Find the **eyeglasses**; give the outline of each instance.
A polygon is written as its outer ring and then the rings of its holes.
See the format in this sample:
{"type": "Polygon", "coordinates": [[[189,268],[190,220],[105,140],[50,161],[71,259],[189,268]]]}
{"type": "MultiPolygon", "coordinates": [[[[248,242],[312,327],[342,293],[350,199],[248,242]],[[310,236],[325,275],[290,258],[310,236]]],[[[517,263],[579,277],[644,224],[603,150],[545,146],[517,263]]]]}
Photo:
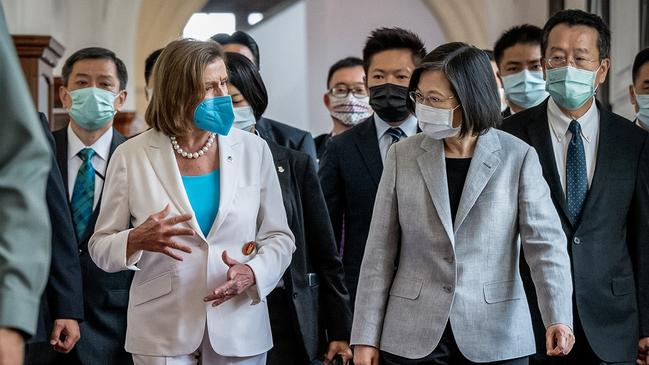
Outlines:
{"type": "Polygon", "coordinates": [[[413,102],[430,106],[437,107],[444,107],[448,105],[445,105],[446,101],[450,100],[455,98],[455,96],[451,96],[446,98],[439,98],[431,95],[427,96],[423,96],[420,92],[416,91],[410,91],[408,95],[413,102]]]}
{"type": "Polygon", "coordinates": [[[367,90],[363,87],[357,87],[350,89],[344,86],[337,86],[330,89],[329,88],[329,92],[332,96],[340,98],[346,98],[351,92],[354,97],[359,98],[363,98],[368,96],[367,90]]]}
{"type": "Polygon", "coordinates": [[[589,59],[580,56],[573,58],[569,58],[562,56],[553,56],[546,59],[547,63],[550,68],[558,68],[565,67],[571,64],[578,68],[583,69],[588,69],[592,67],[592,65],[598,60],[589,59]]]}

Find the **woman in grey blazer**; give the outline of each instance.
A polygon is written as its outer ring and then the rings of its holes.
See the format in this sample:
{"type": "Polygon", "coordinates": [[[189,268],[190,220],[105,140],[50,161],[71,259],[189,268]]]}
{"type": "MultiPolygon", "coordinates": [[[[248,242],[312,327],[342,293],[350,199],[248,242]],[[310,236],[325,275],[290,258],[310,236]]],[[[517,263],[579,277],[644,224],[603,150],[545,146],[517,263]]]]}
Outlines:
{"type": "Polygon", "coordinates": [[[573,346],[570,264],[565,245],[566,240],[534,149],[518,139],[494,128],[501,121],[497,88],[486,53],[472,46],[457,42],[443,45],[428,54],[410,80],[408,105],[418,118],[422,133],[393,145],[388,153],[375,204],[372,222],[361,271],[352,332],[355,365],[396,364],[527,364],[527,356],[536,352],[529,310],[519,272],[519,260],[522,250],[531,269],[545,326],[548,354],[558,356],[567,354],[573,346]]]}

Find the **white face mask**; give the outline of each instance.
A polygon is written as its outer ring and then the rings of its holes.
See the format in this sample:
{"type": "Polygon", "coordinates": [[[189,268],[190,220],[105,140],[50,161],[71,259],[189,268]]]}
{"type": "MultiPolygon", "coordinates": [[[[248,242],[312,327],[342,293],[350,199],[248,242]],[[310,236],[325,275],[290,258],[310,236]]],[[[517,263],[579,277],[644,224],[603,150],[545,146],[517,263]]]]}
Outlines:
{"type": "Polygon", "coordinates": [[[369,104],[369,97],[359,98],[354,97],[351,92],[344,98],[335,97],[329,94],[329,100],[330,104],[329,108],[331,116],[342,122],[345,126],[353,126],[362,121],[368,118],[372,115],[373,111],[369,104]]]}
{"type": "Polygon", "coordinates": [[[234,110],[234,117],[235,117],[233,125],[235,128],[249,132],[251,132],[256,123],[256,121],[252,107],[248,106],[238,107],[233,108],[234,110]]]}
{"type": "Polygon", "coordinates": [[[415,114],[418,120],[418,124],[424,134],[438,140],[455,136],[459,134],[461,127],[452,127],[454,110],[458,108],[459,105],[451,109],[441,109],[418,103],[416,103],[415,110],[415,114]]]}

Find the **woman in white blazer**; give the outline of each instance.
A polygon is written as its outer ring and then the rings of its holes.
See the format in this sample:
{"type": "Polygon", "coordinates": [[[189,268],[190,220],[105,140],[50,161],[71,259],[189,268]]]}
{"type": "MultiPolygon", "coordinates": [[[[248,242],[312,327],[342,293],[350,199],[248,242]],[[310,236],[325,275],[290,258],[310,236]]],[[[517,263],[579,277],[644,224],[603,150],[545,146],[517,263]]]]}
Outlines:
{"type": "Polygon", "coordinates": [[[152,128],[121,145],[115,152],[107,173],[102,202],[95,233],[89,243],[89,251],[96,264],[106,271],[135,270],[129,300],[126,350],[132,353],[135,365],[184,364],[220,365],[227,364],[261,365],[265,363],[265,353],[273,346],[265,297],[277,284],[288,265],[295,247],[292,233],[288,227],[280,189],[269,148],[263,140],[249,133],[231,128],[234,117],[230,98],[227,94],[227,76],[222,49],[217,43],[188,40],[177,40],[167,45],[157,61],[153,75],[153,94],[145,118],[152,128]]]}
{"type": "Polygon", "coordinates": [[[410,79],[408,107],[417,117],[422,133],[394,144],[388,152],[375,203],[371,225],[361,269],[351,337],[355,365],[381,365],[477,364],[519,365],[528,363],[528,356],[536,351],[530,314],[519,270],[522,249],[531,270],[546,328],[547,354],[554,356],[566,355],[575,341],[572,332],[572,283],[565,237],[534,149],[517,138],[494,128],[500,121],[498,93],[487,55],[483,51],[463,43],[455,42],[440,46],[425,57],[410,79]]]}

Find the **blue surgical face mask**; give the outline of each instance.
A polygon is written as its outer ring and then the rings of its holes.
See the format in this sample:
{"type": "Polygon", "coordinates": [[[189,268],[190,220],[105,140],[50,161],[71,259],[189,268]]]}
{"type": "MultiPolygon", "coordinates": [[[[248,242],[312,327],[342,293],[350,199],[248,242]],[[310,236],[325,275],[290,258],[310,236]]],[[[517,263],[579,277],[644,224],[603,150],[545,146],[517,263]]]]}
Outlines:
{"type": "Polygon", "coordinates": [[[97,130],[105,126],[108,122],[112,120],[116,113],[114,102],[118,95],[104,89],[93,87],[88,87],[67,92],[72,100],[72,105],[68,111],[70,116],[81,128],[92,131],[97,130]]]}
{"type": "Polygon", "coordinates": [[[594,71],[579,69],[571,66],[561,67],[562,68],[547,69],[546,89],[552,97],[555,102],[561,107],[568,110],[575,110],[581,107],[591,98],[595,95],[596,88],[595,81],[598,69],[594,71]]]}
{"type": "Polygon", "coordinates": [[[645,129],[649,129],[649,95],[636,95],[636,100],[639,110],[637,116],[639,122],[645,129]]]}
{"type": "Polygon", "coordinates": [[[546,91],[546,85],[542,71],[530,71],[525,69],[517,73],[501,77],[507,99],[516,105],[525,109],[530,108],[539,104],[549,95],[546,91]]]}
{"type": "Polygon", "coordinates": [[[234,126],[235,128],[249,132],[251,132],[254,127],[256,123],[256,119],[252,107],[248,106],[241,107],[234,107],[234,126]]]}
{"type": "Polygon", "coordinates": [[[203,100],[196,108],[194,114],[194,118],[195,124],[198,128],[218,134],[223,136],[227,136],[234,122],[234,113],[231,98],[229,95],[225,95],[203,100]]]}

